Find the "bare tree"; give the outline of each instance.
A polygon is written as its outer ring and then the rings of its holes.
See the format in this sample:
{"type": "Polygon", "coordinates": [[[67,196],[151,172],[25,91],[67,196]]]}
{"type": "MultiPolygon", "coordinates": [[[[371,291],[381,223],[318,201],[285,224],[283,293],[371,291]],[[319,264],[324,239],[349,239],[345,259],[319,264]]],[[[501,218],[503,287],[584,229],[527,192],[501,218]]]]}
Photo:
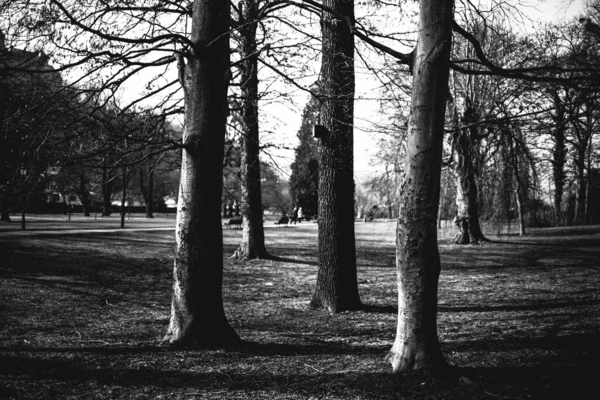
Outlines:
{"type": "MultiPolygon", "coordinates": [[[[321,102],[320,117],[322,132],[316,131],[319,138],[319,232],[318,236],[319,256],[319,267],[315,292],[310,304],[314,308],[325,308],[333,313],[360,308],[361,303],[358,291],[354,229],[353,127],[355,79],[354,74],[354,39],[350,27],[333,14],[325,12],[321,13],[322,44],[322,63],[318,97],[321,102]]],[[[324,0],[323,5],[353,21],[354,17],[354,1],[324,0]]]]}

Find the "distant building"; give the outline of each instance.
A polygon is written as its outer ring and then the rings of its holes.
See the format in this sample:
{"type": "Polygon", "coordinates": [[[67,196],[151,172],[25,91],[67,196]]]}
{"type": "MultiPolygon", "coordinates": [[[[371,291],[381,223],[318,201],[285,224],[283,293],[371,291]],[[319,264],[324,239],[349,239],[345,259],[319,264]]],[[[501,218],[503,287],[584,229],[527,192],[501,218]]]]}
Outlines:
{"type": "Polygon", "coordinates": [[[4,32],[0,31],[0,210],[3,218],[10,209],[23,209],[24,203],[33,201],[37,196],[41,179],[47,168],[47,157],[43,157],[40,150],[47,142],[48,136],[44,133],[48,131],[46,115],[40,112],[40,104],[42,110],[52,106],[51,97],[63,84],[60,73],[50,65],[49,58],[44,52],[16,49],[9,45],[4,32]]]}
{"type": "Polygon", "coordinates": [[[60,73],[55,70],[49,63],[49,58],[43,51],[30,51],[12,48],[7,45],[5,34],[0,29],[0,85],[10,89],[10,94],[32,95],[32,91],[56,89],[62,85],[62,79],[60,73]]]}

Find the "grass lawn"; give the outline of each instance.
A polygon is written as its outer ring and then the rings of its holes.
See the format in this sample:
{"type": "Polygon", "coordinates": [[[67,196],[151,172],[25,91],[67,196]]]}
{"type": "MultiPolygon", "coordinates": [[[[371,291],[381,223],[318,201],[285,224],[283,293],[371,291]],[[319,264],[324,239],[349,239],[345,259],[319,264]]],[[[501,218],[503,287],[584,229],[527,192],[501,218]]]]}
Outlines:
{"type": "Polygon", "coordinates": [[[495,242],[481,246],[457,246],[450,244],[451,231],[441,232],[442,275],[440,281],[438,325],[443,350],[448,362],[456,367],[459,379],[447,382],[393,375],[385,357],[395,337],[396,314],[395,225],[387,222],[357,223],[357,252],[360,292],[365,310],[334,315],[307,309],[316,278],[316,225],[310,222],[290,227],[266,226],[267,248],[283,260],[240,262],[227,259],[241,239],[241,230],[225,229],[224,303],[230,323],[246,342],[243,347],[229,350],[172,348],[159,344],[169,322],[174,240],[174,219],[127,219],[125,230],[118,230],[118,218],[58,220],[31,217],[23,234],[18,221],[0,226],[0,397],[8,399],[360,399],[598,399],[600,371],[600,227],[540,229],[525,237],[489,235],[495,242]]]}

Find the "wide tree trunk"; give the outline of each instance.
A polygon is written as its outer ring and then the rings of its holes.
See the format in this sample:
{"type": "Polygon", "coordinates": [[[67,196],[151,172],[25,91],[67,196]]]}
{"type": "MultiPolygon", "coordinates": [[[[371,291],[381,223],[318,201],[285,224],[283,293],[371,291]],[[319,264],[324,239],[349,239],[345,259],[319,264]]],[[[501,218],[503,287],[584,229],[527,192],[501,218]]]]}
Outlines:
{"type": "Polygon", "coordinates": [[[447,366],[440,347],[437,332],[437,299],[438,283],[441,266],[437,243],[437,231],[436,222],[439,202],[445,111],[449,72],[449,54],[452,37],[453,1],[441,0],[420,0],[420,6],[418,43],[414,55],[411,113],[407,141],[407,152],[403,180],[400,193],[400,206],[397,227],[396,253],[398,282],[398,320],[396,338],[388,357],[395,373],[421,372],[433,375],[446,370],[447,366]]]}
{"type": "Polygon", "coordinates": [[[194,46],[180,60],[180,77],[184,88],[185,100],[185,114],[181,174],[176,229],[176,250],[173,276],[174,280],[170,323],[165,338],[168,343],[191,345],[229,345],[240,341],[239,337],[229,324],[225,315],[222,298],[223,260],[223,241],[220,211],[222,184],[224,143],[228,110],[227,93],[230,74],[229,55],[229,1],[206,2],[201,0],[194,0],[191,42],[194,46]]]}
{"type": "MultiPolygon", "coordinates": [[[[457,215],[454,222],[460,227],[460,231],[454,241],[457,244],[478,244],[487,240],[482,232],[479,220],[478,203],[478,190],[473,169],[472,145],[471,141],[474,140],[474,134],[468,129],[460,129],[455,132],[455,137],[453,142],[455,147],[454,152],[456,159],[454,165],[454,171],[456,178],[456,195],[457,215]]],[[[463,119],[464,122],[469,122],[469,119],[463,119]]]]}
{"type": "Polygon", "coordinates": [[[270,257],[265,247],[261,190],[259,150],[258,92],[258,54],[256,40],[256,34],[258,22],[258,2],[254,0],[245,0],[240,3],[241,11],[239,28],[242,51],[241,57],[244,61],[241,66],[242,114],[242,130],[241,183],[241,212],[243,219],[242,242],[231,258],[244,260],[270,257]]]}
{"type": "MultiPolygon", "coordinates": [[[[324,11],[321,16],[322,46],[322,56],[320,98],[322,102],[320,118],[325,130],[319,142],[319,206],[318,259],[319,265],[315,292],[310,304],[314,308],[324,308],[333,313],[361,308],[361,303],[358,291],[355,244],[354,211],[353,149],[353,121],[355,81],[354,72],[354,40],[348,24],[341,21],[331,14],[324,11]]],[[[354,20],[354,1],[334,0],[324,0],[322,4],[354,20]]]]}

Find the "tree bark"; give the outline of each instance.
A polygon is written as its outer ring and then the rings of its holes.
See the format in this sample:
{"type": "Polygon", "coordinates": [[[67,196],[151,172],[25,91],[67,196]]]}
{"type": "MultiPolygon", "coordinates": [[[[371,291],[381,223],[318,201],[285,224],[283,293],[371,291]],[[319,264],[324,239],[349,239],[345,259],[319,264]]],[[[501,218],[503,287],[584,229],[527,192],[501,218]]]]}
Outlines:
{"type": "Polygon", "coordinates": [[[256,34],[258,23],[258,2],[254,0],[245,0],[240,3],[240,37],[242,48],[241,56],[244,60],[241,66],[242,116],[242,124],[243,130],[242,139],[241,176],[241,212],[243,220],[242,242],[231,258],[238,259],[263,259],[269,257],[265,244],[264,235],[259,152],[258,89],[258,53],[256,41],[256,34]]]}
{"type": "Polygon", "coordinates": [[[225,315],[222,297],[223,263],[223,241],[220,211],[222,184],[224,143],[228,110],[227,93],[230,76],[229,67],[229,37],[230,1],[207,2],[200,0],[193,0],[192,40],[193,46],[186,54],[186,62],[180,56],[180,78],[184,87],[185,101],[185,113],[181,175],[177,216],[173,291],[170,323],[164,341],[174,344],[222,346],[239,342],[239,337],[229,324],[225,315]]]}
{"type": "MultiPolygon", "coordinates": [[[[361,303],[358,291],[355,242],[354,210],[353,149],[353,126],[355,81],[354,70],[354,40],[348,24],[339,20],[330,13],[323,12],[321,16],[322,46],[321,84],[320,97],[322,101],[320,118],[327,131],[325,137],[320,138],[319,149],[319,212],[318,253],[319,265],[315,292],[310,304],[311,308],[324,308],[333,313],[361,308],[361,303]]],[[[354,1],[334,0],[324,0],[323,5],[336,11],[354,21],[354,1]]]]}
{"type": "Polygon", "coordinates": [[[403,180],[400,193],[400,206],[397,227],[396,253],[398,281],[398,320],[396,338],[388,357],[395,373],[421,372],[430,375],[438,374],[447,369],[437,335],[437,295],[439,275],[441,267],[437,244],[437,231],[436,222],[439,202],[445,110],[449,71],[449,54],[452,37],[453,1],[441,0],[420,0],[419,33],[413,68],[413,85],[411,99],[411,113],[407,141],[407,152],[403,180]]]}
{"type": "MultiPolygon", "coordinates": [[[[473,169],[472,142],[476,134],[467,128],[456,131],[454,141],[456,159],[454,165],[454,171],[456,178],[456,196],[457,214],[455,221],[460,223],[462,227],[454,242],[457,244],[478,244],[487,240],[482,232],[479,220],[478,203],[478,190],[473,169]]],[[[468,117],[470,113],[468,108],[462,121],[469,123],[470,121],[468,117]]]]}

